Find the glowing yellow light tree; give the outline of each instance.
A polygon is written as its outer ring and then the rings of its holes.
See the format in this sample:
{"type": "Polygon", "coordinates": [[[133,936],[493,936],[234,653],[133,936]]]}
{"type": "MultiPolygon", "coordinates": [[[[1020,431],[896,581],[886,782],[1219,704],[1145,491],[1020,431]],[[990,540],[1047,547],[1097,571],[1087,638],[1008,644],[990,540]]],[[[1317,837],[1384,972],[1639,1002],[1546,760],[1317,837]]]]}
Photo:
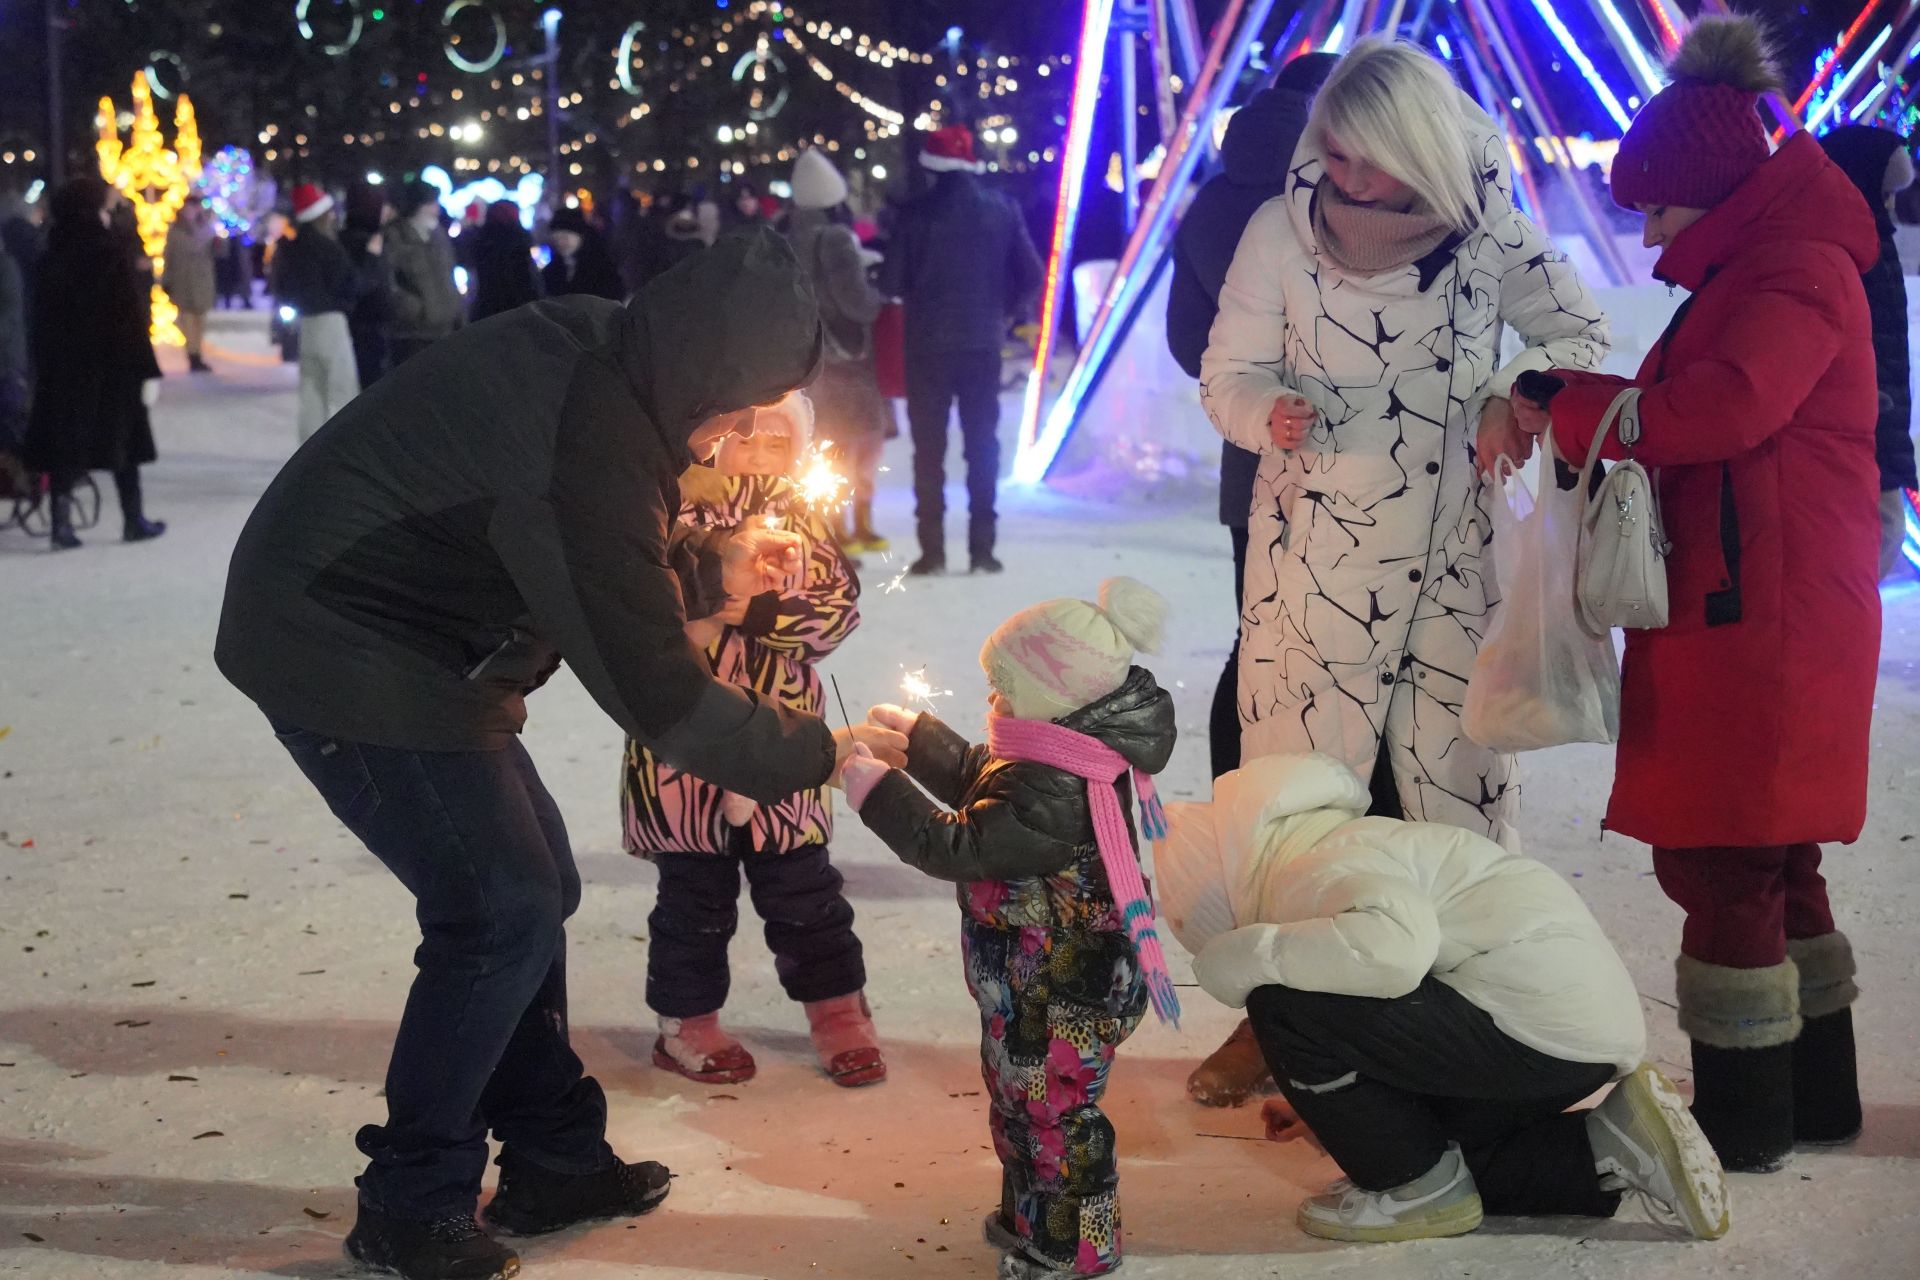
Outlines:
{"type": "Polygon", "coordinates": [[[97,120],[99,136],[96,146],[102,175],[132,203],[141,244],[153,267],[151,336],[157,341],[177,346],[184,344],[184,336],[176,325],[178,309],[158,284],[164,270],[164,252],[170,225],[189,197],[192,184],[202,169],[201,144],[193,108],[186,94],[177,95],[174,147],[165,148],[146,73],[135,73],[132,82],[133,116],[129,140],[123,144],[119,136],[118,117],[111,98],[101,98],[97,120]]]}

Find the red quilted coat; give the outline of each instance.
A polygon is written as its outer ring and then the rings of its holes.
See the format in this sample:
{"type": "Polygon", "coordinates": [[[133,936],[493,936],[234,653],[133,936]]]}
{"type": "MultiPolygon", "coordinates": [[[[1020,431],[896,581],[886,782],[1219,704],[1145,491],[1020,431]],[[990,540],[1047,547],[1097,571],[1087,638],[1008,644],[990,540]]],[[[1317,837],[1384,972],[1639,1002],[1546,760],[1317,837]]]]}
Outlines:
{"type": "MultiPolygon", "coordinates": [[[[1726,200],[1670,242],[1654,273],[1693,294],[1633,382],[1644,388],[1638,461],[1659,471],[1662,505],[1673,551],[1667,562],[1671,614],[1668,628],[1627,632],[1620,738],[1608,826],[1665,849],[1776,846],[1804,842],[1852,842],[1865,818],[1870,721],[1879,646],[1875,434],[1877,394],[1869,312],[1860,276],[1879,256],[1875,222],[1858,191],[1808,134],[1792,137],[1726,200]]],[[[1584,459],[1599,422],[1624,378],[1556,370],[1568,385],[1551,404],[1555,436],[1567,456],[1584,459]]],[[[1623,455],[1616,439],[1605,456],[1623,455]]]]}

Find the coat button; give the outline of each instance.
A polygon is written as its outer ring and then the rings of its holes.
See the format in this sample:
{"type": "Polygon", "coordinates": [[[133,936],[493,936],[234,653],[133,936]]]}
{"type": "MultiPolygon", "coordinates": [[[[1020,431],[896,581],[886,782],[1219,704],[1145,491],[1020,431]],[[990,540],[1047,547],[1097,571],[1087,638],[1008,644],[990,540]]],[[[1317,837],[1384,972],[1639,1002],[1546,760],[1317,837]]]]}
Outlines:
{"type": "Polygon", "coordinates": [[[1437,462],[1429,462],[1426,466],[1426,472],[1430,475],[1437,475],[1440,471],[1442,466],[1437,462]]]}
{"type": "Polygon", "coordinates": [[[1423,576],[1421,570],[1415,569],[1409,571],[1408,577],[1409,581],[1417,583],[1421,581],[1423,576]]]}
{"type": "Polygon", "coordinates": [[[1381,674],[1381,683],[1384,685],[1390,685],[1394,683],[1395,677],[1392,672],[1386,672],[1381,674]]]}

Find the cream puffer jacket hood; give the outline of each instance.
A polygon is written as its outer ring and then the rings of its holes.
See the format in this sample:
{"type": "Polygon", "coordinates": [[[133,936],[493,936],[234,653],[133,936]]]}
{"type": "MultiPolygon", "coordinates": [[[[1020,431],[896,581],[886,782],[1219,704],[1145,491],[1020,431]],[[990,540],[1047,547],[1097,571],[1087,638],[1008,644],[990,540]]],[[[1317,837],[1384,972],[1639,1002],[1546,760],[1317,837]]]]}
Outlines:
{"type": "Polygon", "coordinates": [[[1253,988],[1266,985],[1384,999],[1406,995],[1431,974],[1490,1015],[1503,1032],[1534,1049],[1568,1061],[1615,1064],[1624,1074],[1645,1056],[1645,1026],[1637,991],[1617,953],[1573,888],[1546,865],[1511,854],[1487,838],[1450,826],[1365,817],[1369,788],[1341,762],[1317,754],[1265,756],[1216,780],[1212,804],[1168,804],[1169,835],[1155,846],[1155,883],[1163,913],[1177,939],[1195,955],[1200,985],[1222,1002],[1240,1008],[1253,988]]]}

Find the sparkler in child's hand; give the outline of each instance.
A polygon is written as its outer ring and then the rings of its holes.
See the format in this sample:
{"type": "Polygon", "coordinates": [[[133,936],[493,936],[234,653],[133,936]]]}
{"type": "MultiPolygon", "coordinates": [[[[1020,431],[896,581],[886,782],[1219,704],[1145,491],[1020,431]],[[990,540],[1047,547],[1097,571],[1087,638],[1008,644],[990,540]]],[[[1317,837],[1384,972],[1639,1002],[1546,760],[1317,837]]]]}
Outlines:
{"type": "Polygon", "coordinates": [[[832,446],[817,443],[809,446],[796,465],[793,484],[799,502],[816,515],[838,513],[851,501],[851,487],[847,478],[834,470],[828,451],[832,446]]]}
{"type": "Polygon", "coordinates": [[[935,689],[927,678],[925,666],[912,671],[904,670],[901,687],[910,702],[922,703],[930,711],[934,710],[933,697],[952,696],[952,689],[935,689]]]}

